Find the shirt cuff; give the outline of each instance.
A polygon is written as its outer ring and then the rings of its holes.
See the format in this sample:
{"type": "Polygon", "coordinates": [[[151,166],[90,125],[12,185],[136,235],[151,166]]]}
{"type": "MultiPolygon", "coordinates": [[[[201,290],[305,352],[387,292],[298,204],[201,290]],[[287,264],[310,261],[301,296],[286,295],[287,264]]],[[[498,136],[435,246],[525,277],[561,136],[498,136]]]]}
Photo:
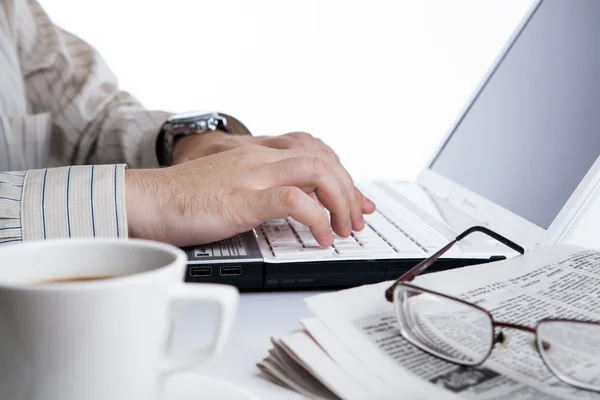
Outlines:
{"type": "Polygon", "coordinates": [[[0,172],[0,245],[21,242],[22,240],[22,232],[20,212],[21,210],[21,200],[23,184],[26,172],[0,172]]]}
{"type": "Polygon", "coordinates": [[[28,171],[23,184],[20,217],[22,227],[21,232],[23,241],[81,237],[101,237],[128,238],[128,232],[125,203],[125,164],[109,165],[76,166],[33,170],[28,171]]]}

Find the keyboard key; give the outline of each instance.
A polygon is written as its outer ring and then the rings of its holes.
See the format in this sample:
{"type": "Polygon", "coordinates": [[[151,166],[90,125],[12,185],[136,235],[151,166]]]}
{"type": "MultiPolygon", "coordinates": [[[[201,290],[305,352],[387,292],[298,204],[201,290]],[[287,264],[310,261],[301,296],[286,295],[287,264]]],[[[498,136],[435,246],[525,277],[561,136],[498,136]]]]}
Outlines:
{"type": "Polygon", "coordinates": [[[295,222],[290,222],[290,224],[289,224],[294,230],[299,231],[309,231],[310,229],[309,227],[298,222],[293,221],[295,222]]]}
{"type": "Polygon", "coordinates": [[[349,243],[334,243],[334,247],[337,248],[359,248],[363,247],[357,242],[351,243],[347,242],[349,243]]]}
{"type": "Polygon", "coordinates": [[[421,255],[426,253],[421,249],[417,247],[415,248],[406,249],[396,248],[396,253],[403,254],[408,254],[421,255]]]}
{"type": "Polygon", "coordinates": [[[403,254],[424,254],[423,250],[400,229],[389,221],[380,212],[365,217],[367,223],[362,231],[355,231],[348,237],[341,237],[335,233],[333,246],[325,248],[321,247],[311,233],[310,228],[290,218],[270,220],[261,226],[263,232],[268,240],[275,257],[279,259],[290,259],[295,258],[299,259],[324,258],[338,255],[345,256],[377,255],[392,254],[396,252],[403,254]]]}
{"type": "Polygon", "coordinates": [[[333,235],[334,241],[337,240],[341,240],[352,239],[352,236],[344,237],[338,235],[334,233],[333,235]]]}
{"type": "Polygon", "coordinates": [[[386,239],[395,246],[401,246],[399,245],[410,246],[414,246],[418,247],[418,245],[411,240],[411,239],[400,233],[398,234],[390,235],[386,236],[386,239]]]}
{"type": "Polygon", "coordinates": [[[286,224],[287,225],[274,225],[268,226],[263,228],[263,231],[268,234],[275,234],[283,232],[292,232],[292,230],[290,226],[286,224]]]}
{"type": "Polygon", "coordinates": [[[371,230],[365,232],[363,231],[354,233],[353,235],[355,238],[360,240],[363,239],[378,238],[379,236],[377,233],[371,230]]]}
{"type": "Polygon", "coordinates": [[[296,242],[292,242],[276,243],[271,242],[271,244],[270,244],[272,248],[291,249],[297,249],[301,246],[296,242]]]}
{"type": "Polygon", "coordinates": [[[288,217],[286,220],[289,224],[293,226],[298,225],[303,225],[298,221],[291,217],[288,217]]]}
{"type": "Polygon", "coordinates": [[[284,219],[272,219],[264,222],[261,226],[265,227],[267,226],[288,225],[288,222],[284,219]]]}
{"type": "Polygon", "coordinates": [[[397,231],[398,229],[392,225],[389,221],[378,212],[373,213],[375,214],[365,215],[364,217],[365,221],[371,225],[376,231],[381,232],[384,230],[389,230],[391,229],[397,231]]]}
{"type": "Polygon", "coordinates": [[[423,253],[423,251],[420,247],[413,243],[404,243],[400,244],[395,244],[394,247],[400,252],[405,252],[409,251],[410,252],[414,252],[423,253]]]}
{"type": "Polygon", "coordinates": [[[371,215],[365,216],[365,221],[372,225],[374,229],[395,244],[399,242],[404,242],[412,238],[418,243],[426,248],[435,248],[444,246],[446,241],[442,236],[415,216],[408,215],[406,220],[396,220],[394,225],[380,213],[377,212],[371,215]]]}
{"type": "Polygon", "coordinates": [[[334,249],[330,247],[326,248],[305,248],[293,249],[273,248],[273,252],[276,258],[303,258],[307,257],[316,258],[323,258],[328,257],[333,255],[334,249]]]}
{"type": "Polygon", "coordinates": [[[352,237],[348,237],[350,238],[344,238],[334,239],[334,245],[341,244],[356,244],[358,243],[356,239],[352,237]]]}
{"type": "Polygon", "coordinates": [[[319,246],[320,247],[313,247],[303,248],[302,250],[303,254],[307,256],[324,257],[328,257],[334,254],[334,250],[332,247],[328,247],[324,248],[319,246]]]}
{"type": "Polygon", "coordinates": [[[301,247],[300,249],[284,248],[273,248],[273,252],[275,257],[280,258],[298,258],[303,256],[303,253],[301,247]]]}
{"type": "Polygon", "coordinates": [[[302,233],[306,232],[310,233],[310,228],[307,226],[303,225],[300,225],[296,226],[292,226],[293,229],[298,233],[302,233]]]}
{"type": "Polygon", "coordinates": [[[394,250],[388,247],[389,251],[387,251],[384,249],[377,249],[367,248],[360,246],[358,247],[348,247],[336,248],[337,252],[341,255],[362,255],[383,254],[388,253],[394,250]]]}
{"type": "Polygon", "coordinates": [[[373,243],[385,243],[385,242],[381,237],[377,236],[376,237],[363,239],[359,239],[358,242],[362,243],[360,244],[373,243]]]}
{"type": "Polygon", "coordinates": [[[286,234],[284,233],[273,235],[269,235],[267,236],[269,240],[270,243],[275,243],[279,244],[284,243],[298,243],[298,241],[296,237],[292,232],[286,234]]]}
{"type": "Polygon", "coordinates": [[[302,240],[302,244],[306,247],[320,247],[320,244],[313,238],[314,239],[302,240]]]}
{"type": "Polygon", "coordinates": [[[393,252],[393,247],[392,247],[388,244],[384,242],[380,242],[382,243],[368,244],[366,244],[362,246],[363,248],[374,249],[381,249],[392,250],[393,252]]]}
{"type": "Polygon", "coordinates": [[[314,237],[312,233],[308,231],[309,232],[303,231],[305,232],[298,232],[298,236],[299,236],[301,240],[310,240],[314,239],[314,237]]]}

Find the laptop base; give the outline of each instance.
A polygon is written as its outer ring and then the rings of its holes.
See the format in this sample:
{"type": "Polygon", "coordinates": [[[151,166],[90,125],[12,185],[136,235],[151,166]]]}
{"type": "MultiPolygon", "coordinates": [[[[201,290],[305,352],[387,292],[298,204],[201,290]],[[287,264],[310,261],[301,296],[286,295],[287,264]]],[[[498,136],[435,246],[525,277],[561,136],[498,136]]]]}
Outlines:
{"type": "MultiPolygon", "coordinates": [[[[390,259],[388,260],[353,260],[321,262],[317,261],[285,263],[246,262],[237,264],[229,262],[204,264],[192,264],[188,265],[185,281],[190,282],[231,284],[242,290],[270,290],[298,288],[337,288],[350,287],[396,279],[423,259],[390,259]],[[197,275],[203,272],[207,275],[197,275]]],[[[432,272],[495,261],[505,257],[492,257],[488,259],[439,259],[427,272],[432,272]]]]}

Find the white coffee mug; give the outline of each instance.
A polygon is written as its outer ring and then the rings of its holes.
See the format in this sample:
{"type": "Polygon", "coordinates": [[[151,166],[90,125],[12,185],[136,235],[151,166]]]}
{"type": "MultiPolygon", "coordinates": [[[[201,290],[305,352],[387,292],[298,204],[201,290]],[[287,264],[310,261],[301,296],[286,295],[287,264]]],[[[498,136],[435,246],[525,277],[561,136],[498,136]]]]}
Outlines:
{"type": "Polygon", "coordinates": [[[233,325],[239,296],[235,288],[223,285],[183,283],[187,257],[183,251],[170,245],[141,240],[76,239],[29,243],[0,247],[0,399],[5,400],[152,400],[160,398],[163,378],[170,373],[187,368],[216,354],[223,348],[233,325]],[[219,315],[212,342],[208,346],[177,357],[168,354],[174,316],[182,303],[201,303],[218,307],[219,315]],[[63,283],[47,283],[51,280],[107,276],[116,278],[63,283]]]}

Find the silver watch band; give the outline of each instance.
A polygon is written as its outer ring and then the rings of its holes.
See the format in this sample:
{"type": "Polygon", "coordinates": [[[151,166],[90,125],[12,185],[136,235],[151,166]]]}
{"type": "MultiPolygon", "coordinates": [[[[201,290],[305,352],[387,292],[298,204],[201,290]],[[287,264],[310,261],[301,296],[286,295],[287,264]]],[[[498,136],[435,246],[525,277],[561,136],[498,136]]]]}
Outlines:
{"type": "Polygon", "coordinates": [[[168,166],[172,164],[172,156],[174,145],[177,139],[185,136],[219,130],[229,133],[226,117],[222,116],[217,113],[211,113],[189,112],[190,113],[176,114],[170,117],[162,126],[157,138],[156,151],[160,166],[168,166]]]}

